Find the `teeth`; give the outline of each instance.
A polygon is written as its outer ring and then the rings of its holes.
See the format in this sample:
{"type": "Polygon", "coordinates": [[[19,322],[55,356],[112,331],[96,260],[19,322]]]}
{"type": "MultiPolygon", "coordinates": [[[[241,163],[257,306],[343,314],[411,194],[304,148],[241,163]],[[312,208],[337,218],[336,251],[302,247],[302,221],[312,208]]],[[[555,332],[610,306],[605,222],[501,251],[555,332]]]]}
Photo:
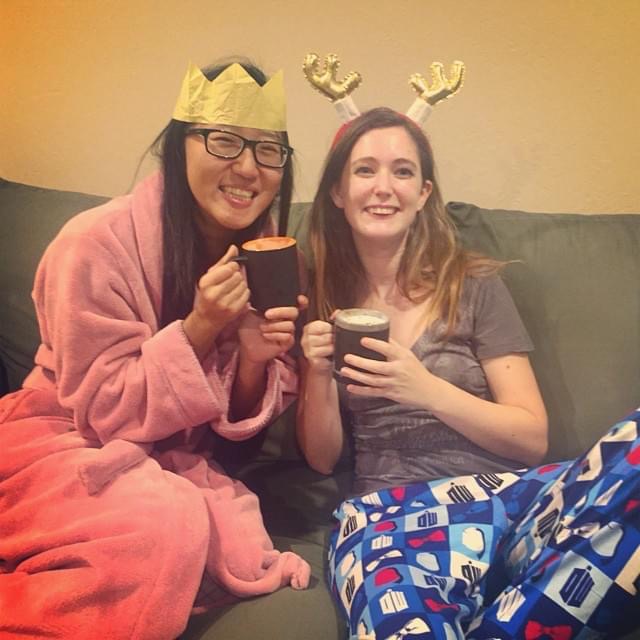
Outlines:
{"type": "Polygon", "coordinates": [[[226,186],[228,187],[223,187],[224,192],[237,197],[245,199],[251,199],[253,196],[253,192],[239,188],[226,186]]]}
{"type": "Polygon", "coordinates": [[[387,215],[395,212],[395,208],[393,207],[382,207],[378,206],[380,207],[368,207],[367,209],[370,213],[377,214],[387,215]]]}

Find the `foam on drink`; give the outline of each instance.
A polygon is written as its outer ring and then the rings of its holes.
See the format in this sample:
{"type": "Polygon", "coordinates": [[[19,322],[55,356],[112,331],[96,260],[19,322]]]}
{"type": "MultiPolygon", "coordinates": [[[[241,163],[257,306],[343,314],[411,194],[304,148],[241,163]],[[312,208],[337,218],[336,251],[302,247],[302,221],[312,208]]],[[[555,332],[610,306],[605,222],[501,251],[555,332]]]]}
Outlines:
{"type": "Polygon", "coordinates": [[[389,324],[389,318],[383,313],[375,310],[355,308],[341,311],[336,315],[335,324],[343,328],[357,331],[360,330],[369,330],[374,329],[378,330],[388,328],[389,324]]]}

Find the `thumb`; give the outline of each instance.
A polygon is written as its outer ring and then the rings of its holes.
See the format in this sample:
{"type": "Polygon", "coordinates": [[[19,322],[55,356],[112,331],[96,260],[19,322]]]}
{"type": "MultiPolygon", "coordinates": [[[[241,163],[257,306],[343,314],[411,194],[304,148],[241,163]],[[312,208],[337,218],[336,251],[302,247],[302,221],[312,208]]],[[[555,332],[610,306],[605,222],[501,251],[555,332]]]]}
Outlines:
{"type": "Polygon", "coordinates": [[[234,258],[238,257],[239,253],[237,246],[233,244],[231,244],[225,253],[216,264],[221,266],[230,262],[234,258]]]}

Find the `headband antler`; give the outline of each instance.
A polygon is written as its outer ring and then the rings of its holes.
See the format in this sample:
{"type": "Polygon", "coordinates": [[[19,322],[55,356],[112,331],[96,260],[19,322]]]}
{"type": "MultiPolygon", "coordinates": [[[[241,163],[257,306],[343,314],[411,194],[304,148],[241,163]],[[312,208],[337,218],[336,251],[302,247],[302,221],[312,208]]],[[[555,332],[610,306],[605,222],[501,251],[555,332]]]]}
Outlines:
{"type": "Polygon", "coordinates": [[[347,73],[342,81],[337,80],[337,70],[340,64],[338,56],[334,54],[327,54],[321,69],[318,54],[310,53],[305,56],[303,63],[303,72],[312,87],[331,100],[335,107],[341,120],[347,122],[361,114],[352,99],[350,94],[361,84],[362,80],[360,73],[354,71],[347,73]]]}
{"type": "Polygon", "coordinates": [[[406,115],[423,127],[432,110],[433,106],[442,101],[449,98],[459,91],[463,84],[465,71],[465,64],[461,61],[453,61],[450,72],[451,80],[445,76],[444,65],[439,62],[433,62],[430,66],[432,85],[428,84],[424,77],[418,73],[412,74],[409,79],[409,84],[416,92],[418,96],[407,112],[406,115]]]}
{"type": "MultiPolygon", "coordinates": [[[[361,83],[363,77],[357,72],[349,72],[341,82],[337,80],[337,70],[340,64],[338,56],[334,54],[327,55],[321,67],[319,57],[316,53],[310,53],[305,56],[303,63],[303,71],[312,87],[330,99],[336,108],[340,117],[345,123],[357,117],[360,113],[350,95],[361,83]]],[[[416,92],[418,96],[405,115],[421,127],[423,127],[434,106],[458,92],[464,83],[465,65],[462,61],[454,61],[450,70],[450,79],[445,75],[444,66],[441,62],[432,62],[430,66],[431,84],[419,73],[412,74],[409,79],[409,84],[416,92]]]]}

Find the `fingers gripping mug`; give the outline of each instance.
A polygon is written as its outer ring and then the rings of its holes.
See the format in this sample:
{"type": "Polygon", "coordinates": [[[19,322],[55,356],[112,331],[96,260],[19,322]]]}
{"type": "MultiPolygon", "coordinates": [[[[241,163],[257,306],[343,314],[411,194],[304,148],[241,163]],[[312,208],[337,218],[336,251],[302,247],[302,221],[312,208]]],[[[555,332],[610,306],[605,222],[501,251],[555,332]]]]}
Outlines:
{"type": "Polygon", "coordinates": [[[344,358],[345,354],[353,354],[370,359],[384,361],[385,357],[377,352],[362,346],[360,342],[362,337],[369,337],[381,340],[388,341],[390,324],[389,319],[385,314],[377,310],[361,308],[343,309],[337,313],[334,320],[335,333],[334,344],[334,379],[351,384],[359,384],[355,381],[340,376],[340,369],[345,365],[344,358]]]}
{"type": "Polygon", "coordinates": [[[254,239],[243,243],[241,247],[241,254],[235,260],[244,264],[251,296],[250,300],[253,307],[263,314],[268,308],[291,306],[297,306],[297,297],[300,292],[300,284],[296,240],[290,237],[280,236],[273,236],[254,239]]]}

